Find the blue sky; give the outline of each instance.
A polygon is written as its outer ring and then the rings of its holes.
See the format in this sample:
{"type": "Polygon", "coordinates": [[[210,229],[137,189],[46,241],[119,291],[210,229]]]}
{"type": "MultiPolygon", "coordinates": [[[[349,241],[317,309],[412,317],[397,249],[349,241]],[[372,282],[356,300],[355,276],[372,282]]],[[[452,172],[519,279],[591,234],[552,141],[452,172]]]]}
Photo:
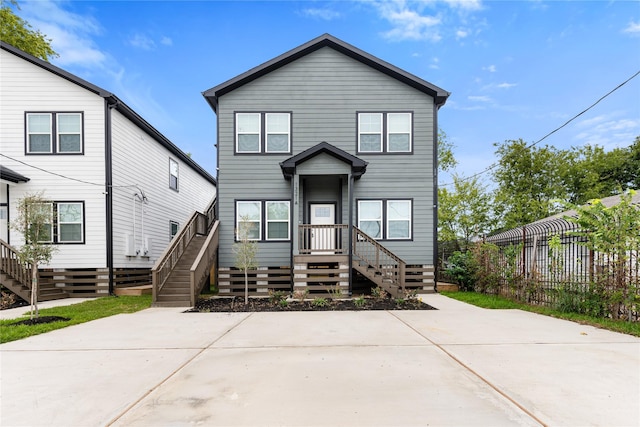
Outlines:
{"type": "MultiPolygon", "coordinates": [[[[53,48],[61,55],[51,62],[114,93],[215,176],[215,115],[200,93],[326,32],[453,93],[439,114],[439,124],[455,147],[458,174],[468,176],[483,170],[495,161],[493,143],[519,138],[533,143],[573,117],[640,70],[640,1],[494,1],[466,0],[400,1],[225,1],[20,1],[20,15],[52,39],[53,48]]],[[[608,149],[630,145],[640,133],[640,75],[542,143],[561,148],[595,143],[608,149]]],[[[450,176],[443,175],[440,183],[450,182],[450,176]]]]}

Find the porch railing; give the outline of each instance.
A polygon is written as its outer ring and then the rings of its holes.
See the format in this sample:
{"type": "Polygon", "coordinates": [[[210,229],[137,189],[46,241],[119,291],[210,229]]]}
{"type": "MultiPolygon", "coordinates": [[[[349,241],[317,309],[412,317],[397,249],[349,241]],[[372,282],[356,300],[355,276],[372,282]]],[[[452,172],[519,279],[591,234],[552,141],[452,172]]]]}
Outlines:
{"type": "Polygon", "coordinates": [[[209,269],[215,262],[217,255],[219,240],[219,235],[218,231],[219,225],[219,221],[216,220],[211,228],[204,244],[196,259],[190,269],[190,304],[195,306],[197,295],[200,294],[208,276],[209,269]]]}
{"type": "Polygon", "coordinates": [[[406,263],[400,258],[361,230],[354,226],[353,229],[353,255],[356,260],[363,262],[374,268],[381,274],[383,278],[389,279],[399,288],[404,289],[406,268],[406,263]]]}
{"type": "Polygon", "coordinates": [[[344,255],[348,254],[348,225],[344,224],[316,225],[318,224],[301,224],[298,228],[299,237],[298,240],[298,250],[300,254],[333,254],[344,255]]]}

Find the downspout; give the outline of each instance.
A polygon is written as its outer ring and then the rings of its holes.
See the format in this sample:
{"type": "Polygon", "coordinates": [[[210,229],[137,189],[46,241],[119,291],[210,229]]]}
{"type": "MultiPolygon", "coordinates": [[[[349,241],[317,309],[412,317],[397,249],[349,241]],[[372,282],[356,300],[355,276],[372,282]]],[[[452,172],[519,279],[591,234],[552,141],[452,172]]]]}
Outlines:
{"type": "Polygon", "coordinates": [[[290,255],[290,290],[293,296],[294,288],[294,279],[295,275],[294,273],[295,269],[294,260],[294,244],[299,244],[295,235],[294,237],[294,232],[297,233],[298,227],[297,220],[299,216],[299,211],[296,210],[299,209],[298,201],[296,198],[296,188],[298,184],[297,174],[291,178],[291,202],[292,206],[291,213],[290,236],[291,236],[290,255]],[[294,220],[296,220],[296,224],[294,224],[294,220]],[[295,211],[298,214],[294,214],[295,211]]]}
{"type": "Polygon", "coordinates": [[[112,162],[112,118],[111,111],[118,103],[117,99],[110,97],[105,99],[105,191],[106,223],[106,262],[109,273],[108,286],[109,295],[114,295],[114,277],[113,254],[113,197],[112,193],[113,187],[112,162]]]}
{"type": "Polygon", "coordinates": [[[433,132],[433,191],[433,247],[434,285],[434,289],[437,293],[438,263],[438,131],[437,112],[440,106],[436,106],[434,101],[433,118],[434,125],[433,132]]]}
{"type": "Polygon", "coordinates": [[[136,205],[137,193],[134,193],[132,200],[133,212],[132,225],[133,223],[133,234],[132,232],[133,240],[133,246],[135,251],[137,252],[136,237],[136,205]]]}

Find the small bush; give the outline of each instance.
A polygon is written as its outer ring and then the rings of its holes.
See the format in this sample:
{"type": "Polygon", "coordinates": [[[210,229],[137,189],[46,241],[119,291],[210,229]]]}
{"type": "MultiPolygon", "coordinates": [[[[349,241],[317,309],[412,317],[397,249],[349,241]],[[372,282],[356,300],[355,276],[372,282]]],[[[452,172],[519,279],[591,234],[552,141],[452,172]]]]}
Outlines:
{"type": "Polygon", "coordinates": [[[473,291],[474,287],[476,270],[476,263],[473,254],[470,252],[465,252],[455,251],[449,259],[446,271],[447,275],[455,280],[463,291],[473,291]]]}
{"type": "Polygon", "coordinates": [[[316,307],[325,307],[329,305],[329,301],[327,299],[323,298],[317,298],[313,300],[312,305],[316,307]]]}

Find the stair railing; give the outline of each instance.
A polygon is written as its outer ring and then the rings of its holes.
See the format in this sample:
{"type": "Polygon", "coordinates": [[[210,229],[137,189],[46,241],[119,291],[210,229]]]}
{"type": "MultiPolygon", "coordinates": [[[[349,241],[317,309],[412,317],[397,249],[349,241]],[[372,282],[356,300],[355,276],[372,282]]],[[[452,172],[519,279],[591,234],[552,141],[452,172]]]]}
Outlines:
{"type": "Polygon", "coordinates": [[[207,237],[198,255],[194,261],[190,269],[190,305],[195,306],[197,295],[199,295],[203,287],[208,276],[209,270],[214,263],[217,256],[217,252],[219,241],[219,236],[218,231],[219,225],[219,221],[216,220],[211,228],[207,237]]]}
{"type": "Polygon", "coordinates": [[[152,285],[153,301],[155,302],[160,291],[166,282],[171,272],[174,268],[190,242],[193,238],[202,228],[203,214],[198,212],[194,212],[185,225],[173,239],[171,243],[159,258],[152,269],[152,285]]]}
{"type": "Polygon", "coordinates": [[[21,284],[30,289],[31,289],[32,271],[32,265],[21,261],[15,248],[14,248],[2,240],[0,240],[0,271],[21,284]]]}
{"type": "Polygon", "coordinates": [[[403,260],[358,228],[353,226],[352,252],[354,257],[372,267],[385,278],[390,280],[401,289],[404,291],[405,285],[405,278],[406,264],[403,260]]]}

